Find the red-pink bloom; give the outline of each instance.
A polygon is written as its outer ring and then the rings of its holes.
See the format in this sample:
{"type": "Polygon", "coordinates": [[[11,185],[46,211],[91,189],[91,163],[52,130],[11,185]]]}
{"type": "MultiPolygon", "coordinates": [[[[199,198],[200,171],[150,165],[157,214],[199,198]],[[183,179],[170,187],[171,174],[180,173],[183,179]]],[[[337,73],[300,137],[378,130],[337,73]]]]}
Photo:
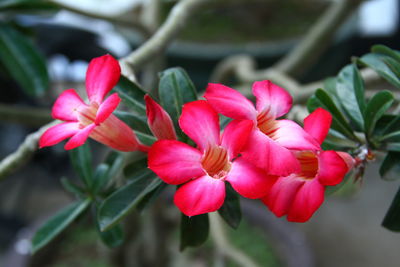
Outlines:
{"type": "MultiPolygon", "coordinates": [[[[287,214],[287,221],[300,222],[306,222],[320,206],[324,199],[325,186],[333,186],[339,184],[354,163],[354,159],[348,154],[344,152],[328,151],[318,151],[296,151],[295,154],[301,165],[301,171],[285,177],[279,177],[271,188],[268,194],[262,200],[276,216],[280,217],[287,214]]],[[[325,138],[329,130],[332,118],[330,113],[322,108],[318,108],[304,120],[304,129],[321,144],[325,138]]]]}
{"type": "Polygon", "coordinates": [[[127,125],[112,114],[120,102],[120,98],[116,92],[103,101],[104,97],[108,94],[117,83],[120,77],[120,67],[118,61],[109,55],[107,55],[93,59],[90,63],[86,75],[86,89],[90,103],[86,105],[74,89],[68,89],[61,94],[56,101],[52,109],[52,118],[65,121],[50,128],[40,137],[39,146],[43,147],[55,145],[65,139],[70,138],[64,147],[67,150],[75,148],[85,143],[86,140],[89,136],[99,142],[118,150],[125,151],[146,150],[146,147],[140,144],[135,134],[127,125]]]}
{"type": "Polygon", "coordinates": [[[251,120],[255,126],[252,132],[247,145],[242,152],[243,157],[265,170],[272,175],[287,175],[300,170],[300,166],[295,156],[289,149],[294,150],[317,150],[320,148],[319,144],[298,125],[294,121],[283,119],[276,119],[284,115],[290,110],[292,103],[292,99],[289,93],[283,89],[269,81],[260,81],[253,84],[252,91],[256,98],[256,106],[236,90],[230,88],[220,84],[209,84],[206,90],[205,97],[214,109],[225,116],[235,119],[246,120],[251,120]]]}
{"type": "Polygon", "coordinates": [[[227,125],[223,134],[220,136],[219,118],[217,114],[206,101],[201,100],[185,104],[179,122],[181,129],[197,144],[198,148],[194,148],[184,143],[173,140],[160,140],[153,144],[148,155],[148,165],[164,182],[175,185],[183,184],[177,191],[174,198],[174,202],[183,213],[190,216],[216,211],[222,206],[225,198],[225,181],[229,182],[236,191],[244,197],[253,198],[259,198],[265,195],[273,181],[260,169],[254,166],[241,157],[237,157],[243,147],[246,143],[253,126],[251,121],[233,121],[227,125]]]}
{"type": "Polygon", "coordinates": [[[146,109],[147,120],[151,131],[155,137],[159,140],[165,139],[172,140],[177,140],[175,129],[172,121],[168,113],[156,102],[148,95],[145,95],[146,109]]]}

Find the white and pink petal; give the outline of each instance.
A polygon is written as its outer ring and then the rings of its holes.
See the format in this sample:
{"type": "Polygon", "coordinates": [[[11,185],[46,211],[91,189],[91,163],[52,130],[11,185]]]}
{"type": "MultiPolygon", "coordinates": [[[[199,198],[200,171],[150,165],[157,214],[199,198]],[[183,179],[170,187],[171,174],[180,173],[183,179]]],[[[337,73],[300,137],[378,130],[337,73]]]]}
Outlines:
{"type": "Polygon", "coordinates": [[[247,143],[249,137],[253,130],[254,126],[254,122],[250,120],[234,120],[229,123],[225,128],[221,140],[221,146],[227,149],[229,154],[229,158],[232,159],[236,157],[240,153],[247,143]]]}
{"type": "Polygon", "coordinates": [[[346,162],[344,160],[336,151],[322,151],[318,156],[318,161],[319,167],[317,177],[321,184],[327,186],[331,186],[339,184],[343,179],[345,175],[349,169],[346,162]]]}
{"type": "Polygon", "coordinates": [[[80,146],[84,144],[89,136],[90,134],[96,126],[95,124],[90,124],[84,128],[79,130],[75,135],[71,137],[64,147],[66,150],[70,150],[80,146]]]}
{"type": "Polygon", "coordinates": [[[57,99],[52,108],[52,118],[57,119],[65,121],[76,121],[78,120],[78,116],[77,112],[79,108],[86,105],[79,96],[74,89],[68,89],[63,92],[57,99]]]}
{"type": "Polygon", "coordinates": [[[79,124],[80,123],[74,122],[64,122],[66,123],[61,123],[51,127],[44,132],[40,138],[39,143],[39,147],[41,148],[58,144],[60,142],[74,135],[80,131],[79,124]]]}
{"type": "Polygon", "coordinates": [[[121,100],[117,93],[113,93],[115,94],[110,95],[105,101],[101,103],[97,111],[96,115],[95,124],[99,124],[106,120],[113,112],[117,107],[119,104],[121,100]]]}
{"type": "Polygon", "coordinates": [[[332,115],[327,111],[321,108],[318,108],[314,111],[304,119],[304,130],[315,139],[317,140],[319,144],[322,144],[327,135],[329,131],[332,120],[332,115]]]}

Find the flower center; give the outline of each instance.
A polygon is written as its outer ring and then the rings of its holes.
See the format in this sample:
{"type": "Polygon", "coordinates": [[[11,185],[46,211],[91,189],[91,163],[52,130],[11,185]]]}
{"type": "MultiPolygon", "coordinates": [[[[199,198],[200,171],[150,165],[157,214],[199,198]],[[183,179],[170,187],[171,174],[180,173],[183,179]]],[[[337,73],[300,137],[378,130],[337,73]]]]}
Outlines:
{"type": "Polygon", "coordinates": [[[301,176],[306,179],[313,179],[317,174],[319,166],[318,163],[318,159],[315,153],[310,151],[301,151],[303,152],[298,152],[296,153],[296,157],[299,161],[301,166],[301,171],[300,176],[301,176]]]}
{"type": "Polygon", "coordinates": [[[81,107],[77,110],[78,114],[78,120],[80,124],[82,127],[86,127],[87,125],[92,124],[95,120],[97,111],[99,106],[96,102],[92,102],[90,105],[86,106],[86,105],[81,107]]]}
{"type": "Polygon", "coordinates": [[[257,126],[260,130],[262,132],[268,136],[273,139],[275,139],[276,132],[278,128],[277,123],[276,125],[276,120],[268,116],[268,112],[267,111],[263,111],[265,112],[262,112],[257,115],[257,126]]]}
{"type": "Polygon", "coordinates": [[[217,179],[221,179],[225,178],[231,167],[231,164],[229,160],[227,150],[223,148],[218,146],[214,146],[207,149],[204,155],[201,163],[203,168],[208,174],[209,176],[214,178],[217,179]]]}

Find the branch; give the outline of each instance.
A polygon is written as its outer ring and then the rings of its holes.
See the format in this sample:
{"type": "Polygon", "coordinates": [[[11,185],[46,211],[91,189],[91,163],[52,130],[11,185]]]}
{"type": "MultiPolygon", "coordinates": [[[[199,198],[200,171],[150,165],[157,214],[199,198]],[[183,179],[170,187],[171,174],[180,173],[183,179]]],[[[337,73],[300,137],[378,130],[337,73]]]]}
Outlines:
{"type": "Polygon", "coordinates": [[[337,30],[351,13],[356,9],[363,0],[335,0],[328,9],[317,22],[308,32],[300,44],[296,46],[293,50],[277,63],[274,67],[275,68],[280,71],[292,75],[297,75],[305,70],[309,66],[315,62],[318,58],[326,49],[337,30]]]}
{"type": "Polygon", "coordinates": [[[141,46],[129,55],[121,60],[126,62],[130,64],[132,68],[136,70],[142,66],[145,62],[161,53],[165,50],[167,46],[186,24],[196,10],[202,5],[208,2],[210,0],[182,0],[174,6],[165,22],[154,35],[141,46]]]}
{"type": "Polygon", "coordinates": [[[44,132],[46,130],[52,126],[60,122],[57,121],[52,121],[42,127],[37,131],[28,135],[23,142],[16,151],[10,154],[6,157],[0,162],[0,181],[4,179],[6,176],[19,167],[21,167],[38,148],[38,141],[40,137],[44,132]]]}
{"type": "Polygon", "coordinates": [[[4,104],[0,104],[0,120],[3,121],[19,123],[30,126],[35,126],[35,127],[43,125],[53,120],[50,115],[50,111],[48,109],[17,106],[10,105],[4,104]]]}
{"type": "Polygon", "coordinates": [[[227,239],[221,219],[218,214],[219,213],[214,212],[209,214],[211,229],[211,235],[213,239],[216,246],[220,253],[236,262],[239,265],[243,267],[259,267],[256,263],[240,250],[239,250],[232,246],[228,239],[227,239]]]}

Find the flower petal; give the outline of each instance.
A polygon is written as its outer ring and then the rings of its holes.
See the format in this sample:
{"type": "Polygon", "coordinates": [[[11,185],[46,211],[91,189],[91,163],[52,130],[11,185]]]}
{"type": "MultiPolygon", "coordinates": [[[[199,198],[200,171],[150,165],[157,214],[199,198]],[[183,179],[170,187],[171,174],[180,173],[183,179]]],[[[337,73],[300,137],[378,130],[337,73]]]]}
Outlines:
{"type": "Polygon", "coordinates": [[[179,188],[176,192],[174,198],[174,202],[177,207],[181,210],[181,212],[188,216],[193,216],[210,212],[213,212],[219,209],[222,205],[224,201],[225,197],[225,184],[222,180],[218,179],[214,179],[206,175],[190,181],[179,188]]]}
{"type": "Polygon", "coordinates": [[[86,75],[86,88],[89,99],[91,102],[93,101],[99,104],[103,101],[104,98],[117,83],[120,77],[121,70],[118,61],[110,55],[106,55],[92,59],[88,67],[86,75]]]}
{"type": "Polygon", "coordinates": [[[255,199],[260,198],[266,195],[273,184],[276,180],[274,176],[270,176],[265,172],[242,158],[239,158],[232,163],[232,167],[227,176],[226,180],[230,182],[233,188],[241,195],[248,198],[255,199]]]}
{"type": "Polygon", "coordinates": [[[318,141],[319,144],[322,144],[328,133],[332,120],[332,115],[327,111],[321,108],[317,108],[316,110],[309,115],[304,119],[304,130],[314,138],[318,141]]]}
{"type": "Polygon", "coordinates": [[[275,120],[276,130],[272,138],[279,144],[284,147],[289,149],[296,150],[320,150],[320,146],[318,142],[314,138],[308,134],[297,124],[293,121],[289,120],[275,120]]]}
{"type": "Polygon", "coordinates": [[[257,113],[252,102],[250,101],[240,93],[237,91],[221,84],[217,84],[209,83],[207,87],[206,92],[204,96],[215,110],[225,116],[235,119],[243,119],[256,120],[257,113]]]}
{"type": "Polygon", "coordinates": [[[350,170],[354,167],[354,166],[356,163],[355,159],[349,154],[345,152],[337,151],[336,151],[339,156],[345,161],[349,171],[350,170]]]}
{"type": "Polygon", "coordinates": [[[110,116],[91,132],[90,137],[101,143],[110,147],[117,150],[126,152],[139,150],[146,152],[148,147],[141,144],[133,130],[126,124],[115,116],[116,115],[111,114],[110,116]]]}
{"type": "Polygon", "coordinates": [[[258,167],[264,169],[268,173],[272,175],[286,176],[292,173],[300,171],[300,164],[291,151],[283,147],[274,141],[269,137],[258,130],[253,130],[245,147],[241,153],[244,158],[258,167]]]}
{"type": "Polygon", "coordinates": [[[298,191],[299,191],[305,182],[305,181],[297,177],[297,176],[293,174],[286,177],[279,177],[275,184],[272,187],[266,197],[262,198],[262,200],[277,217],[280,217],[284,215],[289,211],[298,191]]]}
{"type": "Polygon", "coordinates": [[[343,179],[345,175],[349,169],[346,163],[343,159],[337,152],[333,151],[322,151],[318,157],[319,168],[317,177],[322,185],[329,185],[331,186],[339,184],[343,179]]]}
{"type": "Polygon", "coordinates": [[[77,121],[77,113],[76,113],[78,108],[83,105],[86,105],[79,96],[74,89],[68,89],[63,92],[57,99],[53,106],[52,111],[52,118],[57,119],[65,121],[77,121]]]}
{"type": "Polygon", "coordinates": [[[74,135],[81,130],[79,128],[79,123],[75,122],[67,122],[65,123],[61,123],[51,127],[44,132],[39,141],[39,147],[41,148],[54,145],[74,135]]]}
{"type": "Polygon", "coordinates": [[[157,139],[160,140],[164,139],[175,140],[177,139],[175,129],[171,118],[167,112],[156,102],[148,95],[146,94],[144,98],[146,103],[146,112],[148,124],[152,132],[157,139]]]}
{"type": "Polygon", "coordinates": [[[178,141],[172,140],[161,140],[154,143],[151,148],[148,155],[148,167],[152,170],[165,182],[169,184],[181,184],[191,179],[199,177],[205,174],[204,170],[202,169],[201,162],[202,154],[196,149],[188,145],[178,141]]]}
{"type": "Polygon", "coordinates": [[[226,127],[223,133],[221,143],[222,147],[226,148],[229,154],[229,158],[232,159],[236,157],[242,150],[244,146],[245,146],[252,131],[254,126],[254,122],[250,120],[245,120],[241,121],[235,120],[229,123],[226,127]]]}
{"type": "Polygon", "coordinates": [[[82,145],[85,143],[91,132],[96,126],[95,124],[90,124],[84,128],[79,130],[75,135],[71,137],[64,147],[66,150],[70,150],[82,145]]]}
{"type": "Polygon", "coordinates": [[[95,124],[99,124],[106,120],[118,106],[121,100],[117,93],[114,93],[108,97],[99,107],[96,114],[95,124]]]}
{"type": "Polygon", "coordinates": [[[253,93],[256,97],[256,108],[259,113],[264,112],[268,113],[269,117],[276,118],[280,117],[286,114],[290,110],[293,101],[291,95],[284,89],[274,84],[268,80],[260,81],[254,82],[252,89],[253,93]]]}
{"type": "Polygon", "coordinates": [[[287,220],[293,222],[305,222],[309,220],[316,210],[320,207],[324,200],[324,192],[325,190],[323,185],[321,185],[317,179],[313,179],[305,182],[303,186],[298,190],[295,198],[287,214],[287,220]]]}
{"type": "Polygon", "coordinates": [[[205,150],[210,146],[220,145],[220,134],[219,119],[218,115],[214,109],[204,100],[199,100],[188,103],[183,106],[182,113],[179,120],[179,124],[184,133],[188,135],[199,147],[201,151],[205,150]]]}

